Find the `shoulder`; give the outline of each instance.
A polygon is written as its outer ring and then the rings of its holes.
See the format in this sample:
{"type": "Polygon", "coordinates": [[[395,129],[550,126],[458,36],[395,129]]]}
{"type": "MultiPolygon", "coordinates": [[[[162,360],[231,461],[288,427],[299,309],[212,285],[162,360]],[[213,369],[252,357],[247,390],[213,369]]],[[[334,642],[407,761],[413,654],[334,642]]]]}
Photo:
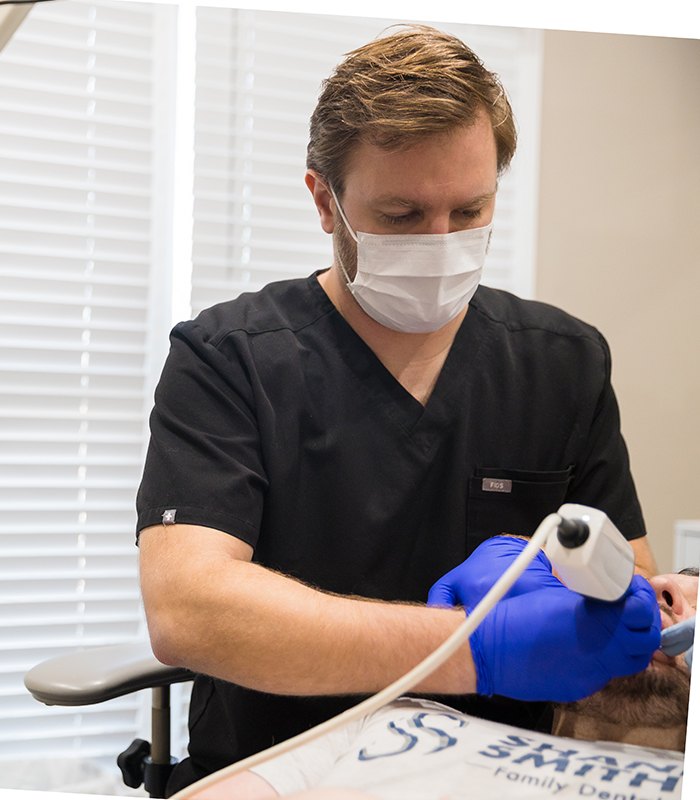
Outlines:
{"type": "Polygon", "coordinates": [[[577,359],[584,359],[598,369],[610,370],[610,353],[607,341],[596,327],[553,305],[540,301],[523,299],[505,291],[484,286],[480,286],[470,305],[470,313],[474,312],[493,338],[502,345],[501,352],[546,358],[550,364],[558,358],[573,364],[577,359]]]}
{"type": "Polygon", "coordinates": [[[596,344],[604,341],[602,335],[595,327],[557,307],[541,301],[523,299],[506,291],[481,285],[469,306],[491,322],[513,332],[539,331],[561,336],[588,338],[596,344]]]}
{"type": "Polygon", "coordinates": [[[315,274],[308,277],[273,282],[256,291],[243,293],[234,299],[217,304],[200,312],[195,319],[180,323],[175,328],[172,334],[201,340],[216,348],[230,336],[237,335],[247,338],[259,335],[286,331],[295,334],[333,313],[334,308],[318,283],[315,274]]]}

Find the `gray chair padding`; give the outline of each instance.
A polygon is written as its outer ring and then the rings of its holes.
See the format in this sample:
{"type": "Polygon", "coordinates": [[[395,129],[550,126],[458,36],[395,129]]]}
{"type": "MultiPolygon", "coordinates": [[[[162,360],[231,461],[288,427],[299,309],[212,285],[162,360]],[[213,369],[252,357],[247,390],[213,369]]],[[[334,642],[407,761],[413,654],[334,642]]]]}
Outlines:
{"type": "Polygon", "coordinates": [[[191,680],[194,676],[188,669],[163,665],[155,658],[148,642],[135,642],[123,644],[89,648],[76,651],[44,661],[31,669],[25,676],[25,686],[37,700],[47,705],[76,706],[95,704],[143,689],[191,680]]]}

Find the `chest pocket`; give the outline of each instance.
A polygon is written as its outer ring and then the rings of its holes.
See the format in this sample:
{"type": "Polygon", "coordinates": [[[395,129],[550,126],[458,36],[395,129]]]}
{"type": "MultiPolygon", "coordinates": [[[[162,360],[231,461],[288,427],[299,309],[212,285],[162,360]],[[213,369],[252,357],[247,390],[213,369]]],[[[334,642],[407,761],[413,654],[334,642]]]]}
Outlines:
{"type": "Polygon", "coordinates": [[[573,466],[563,470],[551,471],[529,471],[494,468],[477,468],[469,483],[467,522],[467,548],[469,553],[486,539],[495,535],[506,533],[530,536],[547,514],[555,512],[565,500],[568,487],[573,475],[573,466]]]}

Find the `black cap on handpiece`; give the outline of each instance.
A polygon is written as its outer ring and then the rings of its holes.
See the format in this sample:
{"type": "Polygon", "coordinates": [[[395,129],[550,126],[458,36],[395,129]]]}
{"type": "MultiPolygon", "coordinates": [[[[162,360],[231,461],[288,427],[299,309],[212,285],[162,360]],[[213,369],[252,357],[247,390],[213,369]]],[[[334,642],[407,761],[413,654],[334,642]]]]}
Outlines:
{"type": "Polygon", "coordinates": [[[560,543],[565,547],[569,549],[574,549],[584,544],[588,539],[590,532],[588,525],[582,519],[563,519],[561,523],[557,526],[557,537],[560,543]]]}

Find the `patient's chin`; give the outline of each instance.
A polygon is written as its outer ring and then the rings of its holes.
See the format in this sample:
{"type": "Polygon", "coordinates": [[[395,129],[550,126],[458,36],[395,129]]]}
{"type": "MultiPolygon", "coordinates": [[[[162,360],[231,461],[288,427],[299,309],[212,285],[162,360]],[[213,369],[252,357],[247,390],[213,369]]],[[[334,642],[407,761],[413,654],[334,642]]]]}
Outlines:
{"type": "Polygon", "coordinates": [[[688,711],[690,682],[690,674],[675,663],[669,664],[653,661],[646,670],[635,675],[613,679],[599,692],[577,703],[572,704],[572,710],[608,722],[637,727],[653,726],[667,728],[686,724],[688,711]]]}

